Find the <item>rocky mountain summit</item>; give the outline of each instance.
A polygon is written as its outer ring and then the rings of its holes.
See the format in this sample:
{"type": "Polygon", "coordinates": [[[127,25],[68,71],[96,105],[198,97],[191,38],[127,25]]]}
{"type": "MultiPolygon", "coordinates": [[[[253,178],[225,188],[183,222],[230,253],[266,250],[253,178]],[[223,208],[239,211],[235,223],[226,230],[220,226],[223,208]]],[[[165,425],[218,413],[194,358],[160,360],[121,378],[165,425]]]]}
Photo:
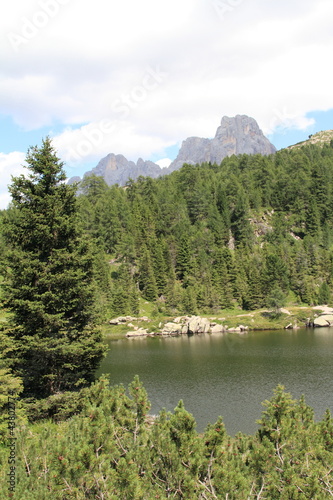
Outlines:
{"type": "MultiPolygon", "coordinates": [[[[121,154],[116,155],[111,153],[101,160],[95,168],[85,174],[85,176],[92,175],[102,176],[108,185],[116,184],[125,185],[129,178],[136,179],[141,175],[154,178],[171,173],[172,171],[180,169],[184,163],[193,164],[208,162],[219,164],[227,156],[243,154],[261,154],[266,155],[274,153],[276,149],[265,136],[254,119],[244,115],[238,115],[231,118],[224,115],[213,139],[194,137],[190,137],[183,141],[181,148],[176,158],[168,168],[161,168],[151,161],[145,161],[140,158],[137,163],[128,160],[121,154]]],[[[68,181],[73,182],[74,177],[68,181]]],[[[80,180],[75,176],[75,181],[80,180]]]]}
{"type": "Polygon", "coordinates": [[[221,121],[221,125],[219,126],[213,139],[204,139],[197,137],[190,137],[184,141],[177,157],[171,164],[168,170],[171,171],[179,169],[185,163],[194,164],[208,162],[219,164],[227,156],[243,154],[261,154],[266,155],[274,153],[276,149],[265,136],[254,119],[244,115],[237,115],[232,118],[224,116],[221,121]]]}
{"type": "Polygon", "coordinates": [[[145,161],[139,157],[137,163],[128,160],[121,154],[116,155],[112,153],[100,160],[100,161],[95,168],[85,174],[85,176],[93,175],[102,176],[108,185],[112,185],[114,184],[125,185],[129,178],[136,179],[141,175],[155,178],[161,175],[161,168],[156,164],[151,161],[145,161]]]}

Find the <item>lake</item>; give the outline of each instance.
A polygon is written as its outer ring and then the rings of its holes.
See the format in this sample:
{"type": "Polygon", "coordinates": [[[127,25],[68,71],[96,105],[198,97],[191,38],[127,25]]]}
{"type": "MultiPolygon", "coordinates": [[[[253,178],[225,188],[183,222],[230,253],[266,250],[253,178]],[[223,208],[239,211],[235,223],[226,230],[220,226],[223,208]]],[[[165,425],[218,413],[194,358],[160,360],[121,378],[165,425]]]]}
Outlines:
{"type": "Polygon", "coordinates": [[[230,334],[207,334],[175,337],[108,340],[109,350],[98,371],[98,376],[104,373],[110,374],[111,383],[128,385],[137,373],[146,388],[152,405],[151,414],[157,414],[163,407],[172,412],[180,399],[184,400],[185,408],[194,415],[197,422],[197,430],[201,433],[209,422],[214,423],[220,414],[223,418],[228,434],[233,435],[239,431],[251,434],[258,428],[256,421],[261,415],[263,409],[261,402],[272,397],[273,390],[280,382],[295,399],[304,394],[308,404],[314,408],[317,419],[321,418],[328,407],[333,414],[333,328],[250,332],[244,335],[230,334]]]}

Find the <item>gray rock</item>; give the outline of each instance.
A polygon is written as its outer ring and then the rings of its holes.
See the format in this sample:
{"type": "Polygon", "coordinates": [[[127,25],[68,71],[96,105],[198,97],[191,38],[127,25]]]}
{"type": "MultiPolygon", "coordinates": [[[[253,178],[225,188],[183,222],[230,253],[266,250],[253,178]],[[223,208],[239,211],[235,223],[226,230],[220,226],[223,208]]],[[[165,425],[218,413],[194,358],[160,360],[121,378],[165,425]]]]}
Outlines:
{"type": "Polygon", "coordinates": [[[109,185],[117,184],[121,185],[125,185],[129,178],[136,179],[141,175],[148,176],[155,178],[161,175],[161,168],[156,164],[150,161],[143,161],[141,158],[135,163],[126,159],[123,155],[119,154],[117,155],[110,153],[105,158],[101,159],[97,166],[93,170],[86,173],[85,177],[93,174],[104,177],[105,182],[109,185]]]}
{"type": "Polygon", "coordinates": [[[169,322],[165,324],[161,332],[162,335],[178,335],[182,333],[182,325],[178,324],[180,323],[175,323],[169,322]]]}
{"type": "Polygon", "coordinates": [[[188,326],[189,325],[186,324],[182,325],[181,333],[183,334],[187,334],[188,332],[188,326]]]}
{"type": "Polygon", "coordinates": [[[170,165],[167,170],[170,172],[180,169],[183,165],[185,163],[194,165],[200,163],[205,162],[209,162],[210,158],[211,140],[203,138],[195,137],[190,137],[182,142],[182,145],[176,158],[170,165]]]}
{"type": "Polygon", "coordinates": [[[137,318],[130,316],[119,316],[121,317],[114,318],[109,321],[110,324],[113,325],[125,324],[126,323],[137,320],[137,318]]]}
{"type": "Polygon", "coordinates": [[[233,155],[246,154],[261,154],[266,155],[274,153],[276,149],[265,136],[254,119],[244,115],[238,115],[232,118],[224,116],[221,121],[221,125],[219,126],[213,139],[204,139],[196,137],[191,137],[182,142],[182,146],[176,158],[171,164],[167,170],[171,171],[179,169],[184,163],[193,164],[208,162],[220,164],[225,157],[233,155]]]}
{"type": "Polygon", "coordinates": [[[183,323],[189,320],[191,318],[187,316],[182,316],[174,318],[173,322],[176,323],[183,323]]]}
{"type": "Polygon", "coordinates": [[[210,331],[210,321],[206,318],[202,318],[198,316],[194,316],[192,317],[191,317],[187,324],[187,333],[191,334],[206,333],[210,331]]]}
{"type": "Polygon", "coordinates": [[[219,324],[215,324],[214,326],[211,326],[210,332],[213,333],[221,333],[225,332],[225,330],[224,326],[219,324]]]}
{"type": "Polygon", "coordinates": [[[333,315],[325,314],[327,315],[322,315],[314,319],[313,324],[314,327],[325,327],[333,325],[333,315]]]}
{"type": "Polygon", "coordinates": [[[109,322],[109,324],[113,325],[117,325],[119,324],[118,319],[114,318],[116,319],[111,319],[109,322]]]}
{"type": "Polygon", "coordinates": [[[239,327],[236,327],[232,328],[228,328],[227,332],[228,331],[230,333],[241,333],[242,331],[239,327]]]}
{"type": "Polygon", "coordinates": [[[135,331],[130,331],[126,333],[126,337],[142,337],[147,336],[149,335],[147,330],[141,328],[135,331]]]}
{"type": "Polygon", "coordinates": [[[236,333],[242,334],[247,332],[249,328],[248,327],[248,326],[239,325],[238,327],[233,328],[229,328],[227,332],[236,333]]]}
{"type": "Polygon", "coordinates": [[[212,141],[211,146],[210,161],[213,163],[220,163],[224,157],[233,155],[246,154],[261,154],[266,155],[274,153],[276,149],[265,136],[254,119],[244,115],[237,115],[235,118],[223,117],[221,121],[221,125],[217,130],[215,137],[212,141]]]}
{"type": "Polygon", "coordinates": [[[81,180],[80,176],[75,176],[71,177],[68,181],[68,185],[74,184],[75,183],[79,183],[81,180]]]}

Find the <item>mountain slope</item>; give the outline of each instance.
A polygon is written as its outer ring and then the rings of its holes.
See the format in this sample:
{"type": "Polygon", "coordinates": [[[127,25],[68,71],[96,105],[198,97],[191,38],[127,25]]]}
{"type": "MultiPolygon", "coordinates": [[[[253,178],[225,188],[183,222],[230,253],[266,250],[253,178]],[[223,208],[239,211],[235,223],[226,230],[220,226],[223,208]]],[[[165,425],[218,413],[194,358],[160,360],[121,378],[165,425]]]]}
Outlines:
{"type": "Polygon", "coordinates": [[[327,130],[325,131],[321,131],[309,136],[309,139],[306,140],[293,145],[288,147],[287,149],[293,149],[312,144],[319,145],[330,144],[330,143],[333,139],[333,130],[327,130]]]}

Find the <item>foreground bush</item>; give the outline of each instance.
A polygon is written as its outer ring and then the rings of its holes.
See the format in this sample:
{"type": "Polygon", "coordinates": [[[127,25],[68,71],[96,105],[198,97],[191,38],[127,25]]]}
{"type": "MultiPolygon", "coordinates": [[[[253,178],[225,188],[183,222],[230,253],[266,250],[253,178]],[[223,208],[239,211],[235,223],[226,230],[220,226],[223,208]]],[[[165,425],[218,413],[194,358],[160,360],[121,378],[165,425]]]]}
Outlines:
{"type": "MultiPolygon", "coordinates": [[[[277,387],[271,400],[264,403],[265,409],[259,422],[259,430],[252,436],[240,434],[232,438],[227,435],[221,418],[213,425],[209,425],[203,434],[197,433],[195,420],[180,401],[173,414],[162,410],[156,418],[149,416],[150,405],[145,390],[137,377],[130,385],[128,395],[122,386],[110,387],[107,379],[101,378],[88,389],[81,391],[78,396],[70,401],[70,417],[60,422],[58,417],[21,426],[16,432],[16,483],[14,497],[18,499],[39,500],[51,498],[57,500],[101,499],[105,500],[196,499],[249,499],[253,498],[280,499],[325,499],[333,496],[333,421],[328,410],[321,422],[315,422],[312,409],[302,399],[294,400],[281,386],[277,387]]],[[[8,447],[6,441],[1,449],[1,499],[9,498],[8,485],[8,447]]]]}

